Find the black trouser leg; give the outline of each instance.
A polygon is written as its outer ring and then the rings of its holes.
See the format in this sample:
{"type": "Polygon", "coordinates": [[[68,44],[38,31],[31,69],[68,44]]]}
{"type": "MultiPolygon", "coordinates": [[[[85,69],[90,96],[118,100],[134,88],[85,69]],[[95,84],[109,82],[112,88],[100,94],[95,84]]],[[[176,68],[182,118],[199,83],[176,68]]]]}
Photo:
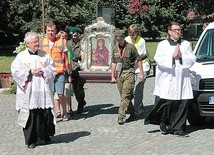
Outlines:
{"type": "Polygon", "coordinates": [[[186,129],[186,120],[188,112],[188,100],[181,100],[176,103],[178,108],[175,116],[171,123],[171,128],[173,131],[180,130],[185,131],[186,129]]]}
{"type": "Polygon", "coordinates": [[[171,104],[173,104],[171,100],[165,100],[167,101],[163,103],[163,110],[161,118],[161,122],[162,122],[167,125],[171,124],[170,123],[171,112],[172,106],[171,104]]]}
{"type": "Polygon", "coordinates": [[[29,117],[25,128],[23,128],[23,131],[25,139],[25,144],[28,145],[32,144],[32,143],[36,144],[37,140],[37,136],[36,129],[37,131],[36,125],[37,127],[36,117],[38,113],[36,113],[38,112],[34,110],[30,110],[29,117]]]}
{"type": "Polygon", "coordinates": [[[51,108],[47,109],[45,109],[44,112],[44,122],[43,120],[44,128],[44,136],[43,136],[45,141],[49,141],[50,140],[50,136],[53,136],[55,133],[55,126],[53,122],[54,117],[52,113],[51,108]]]}

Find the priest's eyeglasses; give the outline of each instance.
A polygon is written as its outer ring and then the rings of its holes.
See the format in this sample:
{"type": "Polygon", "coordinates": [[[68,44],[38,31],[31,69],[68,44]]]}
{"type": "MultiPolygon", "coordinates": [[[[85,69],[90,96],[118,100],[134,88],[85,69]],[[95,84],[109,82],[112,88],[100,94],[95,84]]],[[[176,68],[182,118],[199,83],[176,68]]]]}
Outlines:
{"type": "Polygon", "coordinates": [[[181,29],[171,29],[171,31],[176,32],[177,31],[181,31],[181,29]]]}

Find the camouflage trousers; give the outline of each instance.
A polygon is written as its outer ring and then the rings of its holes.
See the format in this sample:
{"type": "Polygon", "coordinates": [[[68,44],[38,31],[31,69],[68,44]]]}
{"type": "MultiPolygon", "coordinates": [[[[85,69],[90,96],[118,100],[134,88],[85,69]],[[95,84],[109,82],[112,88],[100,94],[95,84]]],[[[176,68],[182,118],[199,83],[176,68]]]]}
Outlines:
{"type": "Polygon", "coordinates": [[[132,72],[122,72],[117,78],[117,86],[119,91],[120,97],[121,98],[120,105],[118,113],[118,117],[120,118],[124,118],[125,120],[126,116],[127,110],[129,110],[129,113],[135,112],[134,111],[133,105],[131,101],[133,97],[133,91],[135,83],[135,74],[132,72]]]}

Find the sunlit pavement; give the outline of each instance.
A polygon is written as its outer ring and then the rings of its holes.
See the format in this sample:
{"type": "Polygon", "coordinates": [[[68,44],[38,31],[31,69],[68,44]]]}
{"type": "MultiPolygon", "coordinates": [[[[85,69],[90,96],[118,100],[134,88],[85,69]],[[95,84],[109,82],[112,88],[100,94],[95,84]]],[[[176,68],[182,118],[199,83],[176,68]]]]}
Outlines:
{"type": "Polygon", "coordinates": [[[0,154],[2,155],[6,154],[11,155],[15,154],[22,155],[34,154],[45,155],[68,155],[132,155],[180,155],[184,154],[187,155],[207,155],[214,154],[214,137],[213,122],[212,120],[202,127],[195,127],[187,126],[187,131],[190,137],[180,137],[172,135],[162,135],[159,129],[159,126],[151,125],[144,125],[144,119],[146,115],[151,109],[154,101],[154,97],[152,94],[154,87],[154,77],[151,77],[146,80],[144,100],[144,112],[141,119],[122,125],[117,125],[117,114],[119,103],[119,95],[115,84],[105,83],[88,83],[85,85],[87,106],[86,104],[83,114],[79,115],[75,114],[76,106],[76,100],[72,98],[74,114],[69,121],[65,122],[58,120],[56,128],[56,133],[54,137],[52,137],[52,143],[48,145],[44,145],[44,143],[39,141],[35,149],[28,149],[25,145],[22,129],[16,122],[17,118],[17,114],[15,110],[15,95],[4,95],[1,91],[0,110],[0,154]]]}

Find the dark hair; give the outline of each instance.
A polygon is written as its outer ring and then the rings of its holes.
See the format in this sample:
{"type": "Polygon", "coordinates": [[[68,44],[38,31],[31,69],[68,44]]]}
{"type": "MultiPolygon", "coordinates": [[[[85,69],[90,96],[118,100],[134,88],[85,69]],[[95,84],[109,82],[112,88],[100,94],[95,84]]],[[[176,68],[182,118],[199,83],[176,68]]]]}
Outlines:
{"type": "Polygon", "coordinates": [[[168,26],[168,30],[171,30],[173,24],[174,25],[180,26],[180,24],[178,22],[174,21],[173,21],[171,22],[170,22],[168,26]]]}

